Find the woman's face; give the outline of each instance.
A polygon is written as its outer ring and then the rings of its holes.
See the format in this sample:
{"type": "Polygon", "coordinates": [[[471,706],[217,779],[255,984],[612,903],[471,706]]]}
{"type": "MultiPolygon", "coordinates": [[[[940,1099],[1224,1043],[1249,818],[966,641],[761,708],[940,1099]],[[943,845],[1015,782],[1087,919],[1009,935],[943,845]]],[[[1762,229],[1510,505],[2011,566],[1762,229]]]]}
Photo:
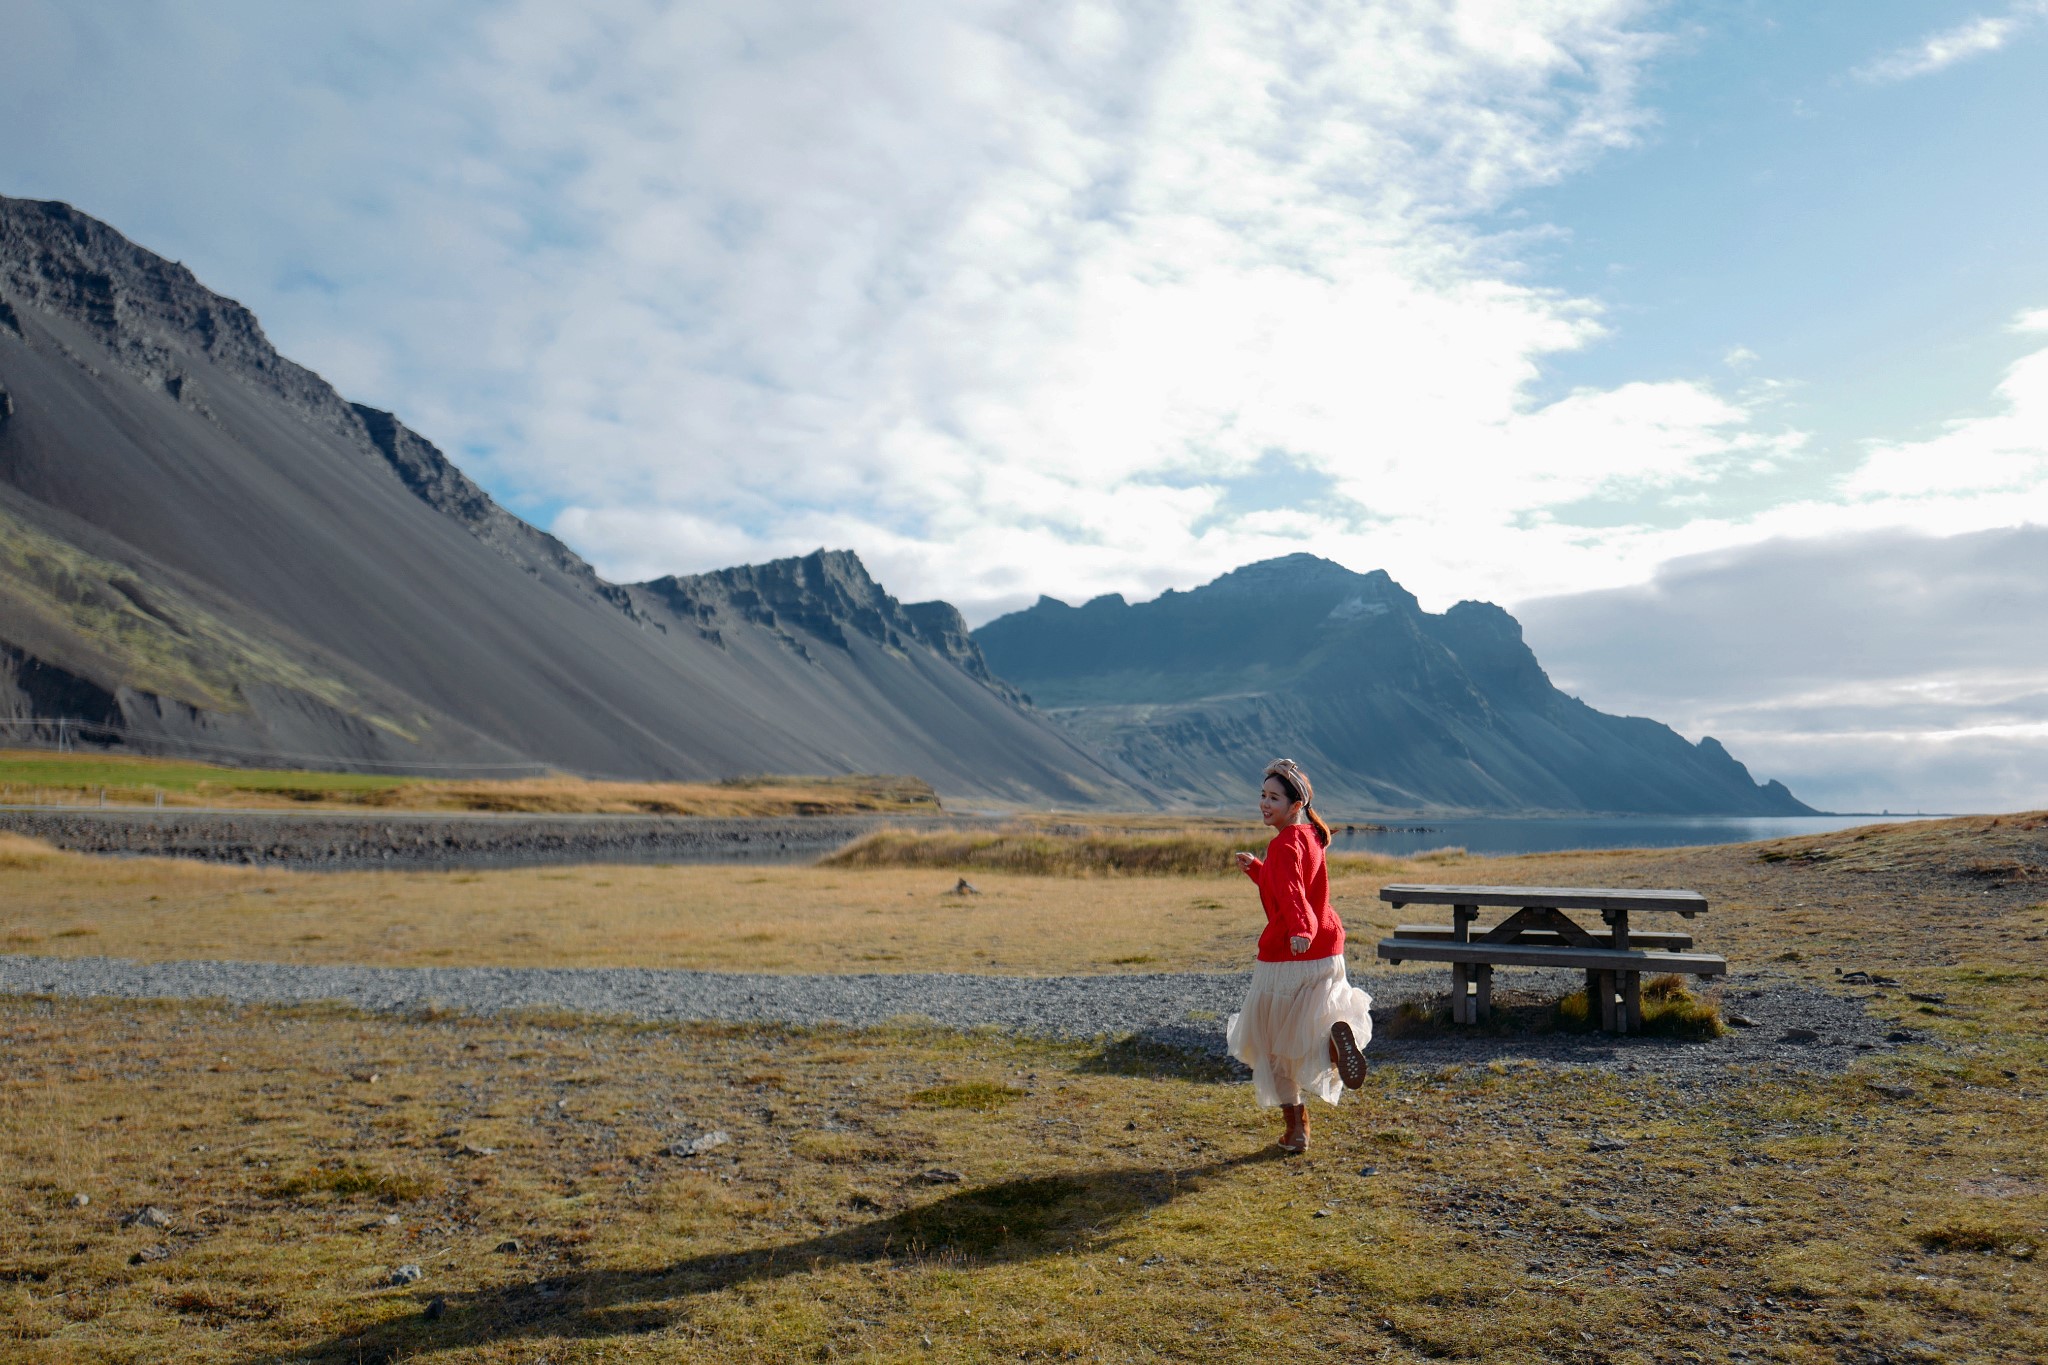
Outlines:
{"type": "Polygon", "coordinates": [[[1267,777],[1264,782],[1260,793],[1259,806],[1263,822],[1267,825],[1277,827],[1290,823],[1300,804],[1290,798],[1277,778],[1267,777]]]}

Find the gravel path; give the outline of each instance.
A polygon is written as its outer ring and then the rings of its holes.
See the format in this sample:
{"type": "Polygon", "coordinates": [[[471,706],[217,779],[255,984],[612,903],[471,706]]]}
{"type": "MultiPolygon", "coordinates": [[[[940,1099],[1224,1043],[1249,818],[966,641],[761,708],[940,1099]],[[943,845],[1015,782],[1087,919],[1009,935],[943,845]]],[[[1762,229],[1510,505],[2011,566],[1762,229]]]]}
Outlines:
{"type": "MultiPolygon", "coordinates": [[[[1136,1037],[1214,1054],[1222,1052],[1222,1021],[1239,1004],[1249,973],[1194,973],[1030,978],[957,974],[773,975],[620,968],[373,968],[214,961],[140,962],[112,958],[0,955],[0,995],[222,1000],[242,1004],[337,1002],[382,1014],[441,1009],[480,1014],[549,1009],[645,1020],[874,1025],[915,1016],[952,1028],[990,1027],[1068,1038],[1136,1037]]],[[[1735,976],[1727,985],[1727,1009],[1754,1022],[1708,1044],[1565,1034],[1456,1035],[1374,1040],[1374,1059],[1420,1065],[1466,1065],[1516,1057],[1556,1064],[1657,1071],[1685,1085],[1721,1083],[1754,1064],[1808,1072],[1841,1070],[1855,1055],[1924,1039],[1893,1034],[1855,998],[1817,990],[1770,972],[1735,976]]],[[[1401,1002],[1445,989],[1444,971],[1402,969],[1358,974],[1353,980],[1375,996],[1375,1017],[1384,1021],[1401,1002]]],[[[1578,985],[1577,973],[1501,971],[1496,991],[1560,995],[1578,985]]]]}

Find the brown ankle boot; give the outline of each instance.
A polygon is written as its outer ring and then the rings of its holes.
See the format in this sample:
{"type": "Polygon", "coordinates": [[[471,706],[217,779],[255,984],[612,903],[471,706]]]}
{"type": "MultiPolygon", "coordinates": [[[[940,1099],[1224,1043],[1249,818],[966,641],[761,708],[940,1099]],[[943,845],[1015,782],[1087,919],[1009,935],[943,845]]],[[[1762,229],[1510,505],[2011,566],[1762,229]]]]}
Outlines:
{"type": "Polygon", "coordinates": [[[1305,1104],[1281,1106],[1286,1126],[1277,1144],[1282,1151],[1297,1155],[1306,1150],[1308,1143],[1308,1117],[1305,1104]]]}

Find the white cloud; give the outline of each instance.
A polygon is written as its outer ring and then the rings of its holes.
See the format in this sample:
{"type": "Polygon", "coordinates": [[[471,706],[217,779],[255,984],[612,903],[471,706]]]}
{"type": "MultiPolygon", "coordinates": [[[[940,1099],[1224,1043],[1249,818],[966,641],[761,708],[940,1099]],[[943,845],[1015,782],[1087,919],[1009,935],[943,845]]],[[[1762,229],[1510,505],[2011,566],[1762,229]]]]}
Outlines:
{"type": "Polygon", "coordinates": [[[2048,5],[2036,0],[2022,0],[2001,16],[1977,17],[1927,36],[1859,69],[1857,75],[1867,81],[1887,84],[1937,72],[1957,63],[1996,51],[2048,14],[2048,5]]]}
{"type": "Polygon", "coordinates": [[[2009,330],[2022,333],[2048,332],[2048,308],[2035,308],[2021,311],[2012,321],[2009,330]]]}
{"type": "Polygon", "coordinates": [[[1988,494],[2037,500],[2042,513],[2048,516],[2048,348],[2024,357],[2011,366],[1996,390],[2000,410],[1988,415],[1952,420],[1941,435],[1923,441],[1874,443],[1864,464],[1847,479],[1844,488],[1851,497],[1894,505],[1907,512],[1914,503],[1976,501],[1988,494]]]}
{"type": "Polygon", "coordinates": [[[1516,608],[1530,643],[1558,683],[1602,709],[1656,716],[1692,736],[1712,733],[1761,775],[1780,778],[1809,803],[1836,809],[1994,810],[2048,807],[2048,604],[2048,524],[1939,537],[1896,529],[1793,538],[1671,559],[1639,586],[1529,601],[1516,608]]]}

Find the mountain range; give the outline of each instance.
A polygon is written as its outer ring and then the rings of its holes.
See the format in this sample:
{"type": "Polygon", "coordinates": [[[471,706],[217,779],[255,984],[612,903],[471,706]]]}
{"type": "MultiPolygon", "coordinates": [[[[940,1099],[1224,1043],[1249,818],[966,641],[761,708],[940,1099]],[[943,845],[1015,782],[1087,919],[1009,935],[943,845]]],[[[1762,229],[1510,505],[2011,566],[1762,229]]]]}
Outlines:
{"type": "Polygon", "coordinates": [[[1264,763],[1283,752],[1305,764],[1322,798],[1348,809],[1371,811],[1498,811],[1812,814],[1776,781],[1761,785],[1713,738],[1693,744],[1657,721],[1602,713],[1553,687],[1509,613],[1489,603],[1466,601],[1434,615],[1384,572],[1358,573],[1314,555],[1298,554],[1245,566],[1202,587],[1134,605],[1112,594],[1075,607],[1048,597],[975,632],[988,663],[1076,733],[1137,771],[1167,800],[1202,805],[1242,802],[1264,763]]]}
{"type": "Polygon", "coordinates": [[[1301,556],[1249,566],[1200,589],[1133,606],[1112,596],[1075,608],[1048,599],[973,632],[950,604],[897,602],[844,550],[628,585],[607,582],[568,547],[507,511],[397,416],[353,402],[273,349],[252,313],[97,220],[59,203],[0,197],[0,720],[59,716],[90,722],[138,751],[431,772],[557,769],[593,775],[701,779],[770,772],[915,773],[948,797],[1022,806],[1238,805],[1259,766],[1284,751],[1321,770],[1322,794],[1368,809],[1578,810],[1796,813],[1805,809],[1776,783],[1761,787],[1711,739],[1694,746],[1654,721],[1606,716],[1552,689],[1506,612],[1474,602],[1433,617],[1388,578],[1301,556]]]}

